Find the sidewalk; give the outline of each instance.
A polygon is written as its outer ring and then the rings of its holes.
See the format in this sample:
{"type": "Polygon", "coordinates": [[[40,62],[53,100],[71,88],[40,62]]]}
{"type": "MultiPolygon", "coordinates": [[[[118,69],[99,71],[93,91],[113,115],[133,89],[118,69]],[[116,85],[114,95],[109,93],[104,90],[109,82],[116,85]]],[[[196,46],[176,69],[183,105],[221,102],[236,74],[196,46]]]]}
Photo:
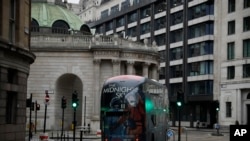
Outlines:
{"type": "MultiPolygon", "coordinates": [[[[194,131],[207,132],[214,133],[212,132],[217,132],[217,130],[216,129],[208,128],[197,128],[199,129],[195,128],[185,127],[181,127],[181,131],[185,132],[185,130],[190,131],[194,131]]],[[[220,131],[218,132],[223,133],[229,133],[230,131],[229,127],[224,127],[218,130],[220,131]]],[[[174,127],[171,127],[169,128],[175,131],[178,131],[178,126],[174,127]]]]}
{"type": "MultiPolygon", "coordinates": [[[[216,129],[202,128],[197,129],[195,128],[182,127],[183,129],[181,131],[181,141],[229,141],[229,128],[222,128],[220,131],[219,129],[219,134],[217,134],[217,130],[216,129]]],[[[174,134],[170,137],[168,141],[177,141],[178,137],[178,127],[170,127],[174,132],[174,134]]]]}
{"type": "MultiPolygon", "coordinates": [[[[48,141],[56,141],[61,139],[61,131],[48,131],[45,133],[48,133],[49,139],[48,141]]],[[[82,139],[100,140],[102,138],[100,137],[95,134],[82,133],[82,139]]],[[[62,138],[64,139],[65,138],[66,140],[71,139],[69,140],[73,139],[73,131],[64,131],[64,134],[62,138]]],[[[36,133],[33,133],[33,137],[32,137],[31,141],[40,141],[39,137],[41,133],[42,133],[44,132],[40,131],[35,134],[36,133]]],[[[75,135],[75,139],[80,139],[80,131],[76,131],[75,135]]],[[[28,141],[29,137],[28,138],[28,134],[26,134],[26,141],[28,141]]]]}

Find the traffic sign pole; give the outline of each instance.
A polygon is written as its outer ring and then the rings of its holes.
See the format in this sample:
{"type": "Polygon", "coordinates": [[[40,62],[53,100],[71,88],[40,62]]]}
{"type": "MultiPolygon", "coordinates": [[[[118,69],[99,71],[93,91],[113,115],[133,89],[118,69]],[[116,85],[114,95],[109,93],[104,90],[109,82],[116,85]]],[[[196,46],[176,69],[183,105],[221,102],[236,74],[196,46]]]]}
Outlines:
{"type": "Polygon", "coordinates": [[[47,106],[49,101],[49,97],[47,89],[45,92],[46,96],[45,97],[45,108],[44,121],[44,126],[43,133],[45,133],[46,127],[46,120],[47,110],[47,106]]]}

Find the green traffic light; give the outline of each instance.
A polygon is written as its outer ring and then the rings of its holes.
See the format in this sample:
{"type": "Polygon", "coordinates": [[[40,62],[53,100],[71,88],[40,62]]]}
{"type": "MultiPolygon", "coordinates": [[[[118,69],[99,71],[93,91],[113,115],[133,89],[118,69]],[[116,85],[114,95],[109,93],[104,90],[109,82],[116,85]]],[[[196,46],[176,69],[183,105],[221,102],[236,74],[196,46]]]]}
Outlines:
{"type": "Polygon", "coordinates": [[[75,108],[77,107],[77,103],[72,103],[72,107],[75,108]]]}
{"type": "Polygon", "coordinates": [[[154,103],[148,98],[146,98],[145,103],[145,107],[147,112],[148,112],[154,109],[154,103]]]}
{"type": "Polygon", "coordinates": [[[179,107],[183,106],[182,105],[182,104],[179,100],[177,103],[178,108],[179,107]]]}

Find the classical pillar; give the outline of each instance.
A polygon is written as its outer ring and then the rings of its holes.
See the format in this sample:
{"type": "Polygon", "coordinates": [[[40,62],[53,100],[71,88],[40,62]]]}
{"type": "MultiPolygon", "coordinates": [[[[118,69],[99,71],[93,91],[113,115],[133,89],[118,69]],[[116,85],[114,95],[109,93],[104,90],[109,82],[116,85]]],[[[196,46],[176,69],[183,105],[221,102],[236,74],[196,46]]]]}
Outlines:
{"type": "Polygon", "coordinates": [[[97,120],[99,119],[100,109],[100,66],[101,60],[99,59],[94,59],[94,85],[96,87],[92,88],[94,89],[94,101],[93,108],[94,106],[93,111],[93,118],[97,120]]]}
{"type": "Polygon", "coordinates": [[[113,68],[113,76],[121,75],[120,74],[120,60],[116,59],[115,59],[112,60],[113,68]]]}
{"type": "Polygon", "coordinates": [[[240,124],[244,124],[243,121],[245,120],[241,120],[244,118],[241,116],[246,116],[243,114],[241,114],[246,112],[243,112],[241,106],[242,108],[244,104],[241,99],[242,99],[241,95],[242,97],[241,90],[240,89],[236,89],[236,98],[235,102],[236,100],[236,105],[235,110],[236,108],[235,112],[236,116],[236,120],[238,120],[240,124]]]}
{"type": "Polygon", "coordinates": [[[158,67],[158,66],[159,65],[155,64],[152,69],[152,79],[159,80],[158,67]]]}
{"type": "Polygon", "coordinates": [[[149,67],[150,63],[146,62],[144,63],[143,64],[143,76],[148,78],[149,77],[148,74],[149,67]]]}
{"type": "Polygon", "coordinates": [[[133,69],[134,61],[127,61],[127,73],[128,75],[132,75],[133,73],[133,69]]]}

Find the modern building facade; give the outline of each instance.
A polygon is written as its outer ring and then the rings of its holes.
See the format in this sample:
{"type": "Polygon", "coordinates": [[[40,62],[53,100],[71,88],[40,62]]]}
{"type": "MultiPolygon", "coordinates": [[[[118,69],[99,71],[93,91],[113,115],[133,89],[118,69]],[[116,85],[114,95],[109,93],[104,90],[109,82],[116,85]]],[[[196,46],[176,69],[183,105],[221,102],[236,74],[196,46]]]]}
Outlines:
{"type": "Polygon", "coordinates": [[[6,141],[25,141],[25,137],[26,133],[25,131],[26,125],[26,105],[27,85],[27,81],[29,74],[30,69],[30,65],[34,62],[35,58],[34,54],[30,52],[30,47],[29,38],[30,34],[29,30],[30,16],[30,0],[9,0],[7,1],[0,1],[0,112],[0,134],[1,140],[6,141]]]}
{"type": "Polygon", "coordinates": [[[178,113],[176,107],[176,94],[178,90],[184,91],[185,105],[181,115],[182,125],[193,127],[196,121],[200,121],[202,127],[213,127],[213,124],[218,122],[224,125],[234,124],[235,120],[240,120],[235,116],[244,110],[245,116],[240,118],[241,123],[246,123],[249,111],[246,105],[249,101],[246,96],[249,92],[248,79],[244,73],[248,70],[247,54],[249,43],[248,45],[249,34],[248,30],[249,20],[249,0],[242,0],[236,4],[236,0],[224,0],[220,1],[208,0],[95,0],[91,6],[85,6],[84,12],[80,13],[80,17],[87,17],[91,20],[88,25],[92,28],[96,28],[96,34],[109,35],[117,33],[122,37],[131,39],[137,41],[142,41],[147,38],[151,42],[156,41],[161,60],[159,75],[160,81],[168,86],[171,109],[172,125],[177,125],[178,113]],[[231,87],[224,88],[228,84],[232,85],[233,80],[226,79],[228,65],[234,74],[237,70],[242,78],[235,81],[231,99],[234,99],[236,88],[240,90],[236,93],[242,93],[242,96],[238,96],[238,100],[231,104],[232,107],[237,105],[242,110],[237,110],[232,117],[224,118],[226,109],[225,99],[227,99],[225,94],[231,87]],[[236,38],[239,46],[244,46],[241,50],[235,49],[237,53],[237,57],[241,57],[241,59],[226,59],[226,48],[228,42],[235,42],[236,38]],[[235,26],[233,36],[228,35],[227,30],[227,26],[235,26]],[[228,7],[230,8],[234,7],[239,11],[231,12],[227,12],[228,7]],[[233,68],[239,62],[241,62],[239,69],[233,68]],[[89,17],[92,14],[85,14],[93,10],[93,17],[89,17]],[[220,107],[220,111],[215,110],[220,107]]]}
{"type": "Polygon", "coordinates": [[[221,81],[220,114],[220,120],[221,124],[229,125],[237,121],[241,124],[250,124],[250,0],[243,0],[239,1],[233,0],[228,0],[222,4],[221,11],[221,16],[223,17],[221,21],[221,27],[218,31],[221,37],[220,44],[222,54],[221,57],[221,81]]]}
{"type": "Polygon", "coordinates": [[[70,131],[73,119],[73,109],[71,105],[72,94],[75,90],[78,93],[79,103],[76,113],[77,126],[86,126],[90,124],[91,130],[95,133],[100,127],[100,97],[102,85],[107,78],[118,75],[125,74],[132,74],[139,75],[158,80],[159,56],[156,44],[150,43],[146,40],[142,43],[120,38],[116,35],[109,36],[99,35],[92,36],[87,25],[66,8],[68,4],[61,1],[33,0],[31,5],[32,9],[31,18],[32,16],[31,35],[31,50],[37,57],[35,62],[31,65],[30,74],[28,80],[28,96],[32,92],[34,101],[40,104],[40,109],[37,113],[37,120],[33,111],[32,119],[36,125],[38,130],[44,130],[45,102],[44,104],[46,90],[50,98],[46,116],[46,130],[61,130],[62,116],[61,100],[64,96],[67,100],[67,106],[64,112],[64,129],[70,131]]]}

